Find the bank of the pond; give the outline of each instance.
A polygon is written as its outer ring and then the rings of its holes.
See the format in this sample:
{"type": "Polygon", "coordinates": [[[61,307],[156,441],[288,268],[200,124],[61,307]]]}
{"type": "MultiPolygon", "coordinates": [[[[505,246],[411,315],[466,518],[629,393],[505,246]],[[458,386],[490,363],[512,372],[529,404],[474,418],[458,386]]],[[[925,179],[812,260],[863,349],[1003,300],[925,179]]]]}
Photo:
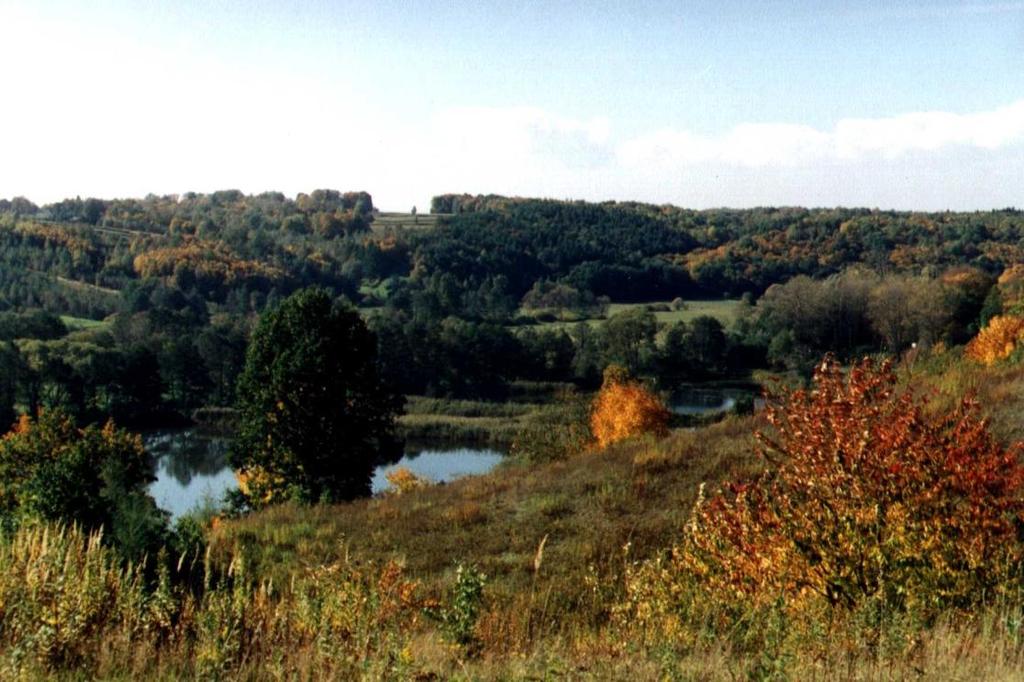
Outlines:
{"type": "MultiPolygon", "coordinates": [[[[219,506],[227,492],[237,487],[237,480],[228,463],[227,455],[230,439],[192,428],[151,432],[143,435],[145,446],[154,459],[154,474],[156,479],[148,488],[158,506],[177,518],[198,508],[219,506]]],[[[410,442],[399,462],[378,467],[373,474],[372,491],[375,495],[387,489],[386,474],[397,467],[406,467],[418,475],[435,482],[447,482],[463,476],[485,473],[502,461],[505,451],[497,448],[480,446],[473,443],[445,442],[422,443],[410,442]]]]}
{"type": "MultiPolygon", "coordinates": [[[[387,489],[386,473],[400,465],[433,482],[447,482],[461,476],[486,473],[505,457],[514,441],[531,442],[531,437],[562,427],[567,419],[585,418],[578,406],[588,402],[591,396],[563,390],[557,397],[553,392],[525,394],[523,398],[506,401],[452,400],[413,396],[407,398],[406,412],[398,421],[398,434],[408,443],[401,461],[380,467],[374,472],[373,493],[387,489]]],[[[214,410],[199,416],[196,427],[154,430],[144,434],[145,446],[155,459],[154,480],[149,490],[160,507],[176,518],[201,506],[219,507],[226,492],[238,485],[227,458],[231,430],[223,428],[235,416],[231,410],[214,410]]],[[[674,427],[692,427],[710,423],[730,413],[746,411],[758,394],[756,384],[737,382],[686,384],[674,390],[669,400],[674,427]]]]}
{"type": "Polygon", "coordinates": [[[550,399],[546,402],[456,400],[408,396],[404,413],[397,422],[399,436],[409,441],[444,443],[448,442],[469,443],[507,450],[511,443],[526,433],[547,428],[560,421],[565,409],[565,400],[550,399]]]}

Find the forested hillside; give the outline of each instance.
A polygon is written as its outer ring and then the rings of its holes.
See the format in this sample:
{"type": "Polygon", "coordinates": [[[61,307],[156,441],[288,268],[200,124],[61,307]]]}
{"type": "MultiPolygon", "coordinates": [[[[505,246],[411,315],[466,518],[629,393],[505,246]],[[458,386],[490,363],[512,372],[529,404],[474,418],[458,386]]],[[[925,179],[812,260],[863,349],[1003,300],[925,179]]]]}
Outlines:
{"type": "Polygon", "coordinates": [[[380,339],[384,375],[402,392],[442,396],[500,396],[509,380],[575,381],[592,387],[609,361],[666,381],[731,374],[769,365],[807,370],[819,353],[904,348],[919,340],[961,343],[1004,307],[992,285],[1008,266],[1021,262],[1024,216],[1017,210],[932,214],[850,209],[775,208],[701,211],[633,203],[592,203],[460,195],[436,196],[431,217],[380,220],[367,193],[318,190],[292,199],[275,192],[248,197],[237,191],[117,200],[71,199],[40,207],[22,198],[0,201],[0,306],[11,326],[4,352],[19,371],[12,391],[25,409],[55,401],[69,404],[78,416],[96,420],[107,414],[129,423],[209,405],[229,404],[253,317],[299,288],[317,284],[361,309],[380,339]],[[740,299],[726,316],[686,316],[687,301],[740,299]],[[54,315],[41,332],[26,323],[41,311],[54,315]],[[158,376],[148,383],[130,377],[158,376]]]}

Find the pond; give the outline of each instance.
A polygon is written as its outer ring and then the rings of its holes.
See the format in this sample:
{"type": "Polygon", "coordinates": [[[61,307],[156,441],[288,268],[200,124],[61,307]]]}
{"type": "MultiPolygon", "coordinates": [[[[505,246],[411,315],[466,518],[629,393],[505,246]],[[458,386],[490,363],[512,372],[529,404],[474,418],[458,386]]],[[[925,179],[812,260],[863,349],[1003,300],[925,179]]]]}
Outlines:
{"type": "Polygon", "coordinates": [[[373,474],[372,489],[374,493],[382,492],[390,486],[385,476],[396,468],[404,467],[416,474],[435,482],[448,482],[463,476],[483,474],[494,468],[503,458],[502,453],[492,449],[473,447],[413,447],[407,446],[406,453],[396,464],[378,467],[373,474]]]}
{"type": "Polygon", "coordinates": [[[729,411],[735,408],[739,400],[746,398],[754,398],[755,394],[750,390],[735,387],[707,385],[693,385],[683,387],[674,392],[669,402],[671,411],[677,414],[695,416],[715,414],[729,411]]]}
{"type": "MultiPolygon", "coordinates": [[[[144,435],[145,446],[155,459],[155,480],[148,489],[159,507],[168,511],[174,519],[204,504],[219,506],[225,493],[237,486],[234,474],[228,465],[227,456],[230,439],[207,435],[195,429],[153,431],[144,435]]],[[[403,466],[435,482],[447,482],[463,476],[487,473],[503,459],[503,453],[493,449],[452,444],[426,446],[407,444],[406,452],[397,463],[376,468],[372,481],[372,491],[376,494],[388,488],[386,474],[395,468],[403,466]]]]}
{"type": "Polygon", "coordinates": [[[193,429],[153,431],[142,436],[147,450],[155,459],[155,481],[149,486],[149,491],[159,507],[168,511],[176,518],[203,504],[219,505],[226,491],[236,486],[236,480],[233,472],[228,465],[227,454],[230,439],[207,436],[193,429]]]}

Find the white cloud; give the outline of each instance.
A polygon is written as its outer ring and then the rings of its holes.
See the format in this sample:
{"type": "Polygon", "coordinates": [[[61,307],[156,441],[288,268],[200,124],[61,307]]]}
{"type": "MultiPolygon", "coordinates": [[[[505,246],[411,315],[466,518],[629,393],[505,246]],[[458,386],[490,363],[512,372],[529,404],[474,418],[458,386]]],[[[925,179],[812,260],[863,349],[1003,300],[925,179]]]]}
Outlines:
{"type": "Polygon", "coordinates": [[[557,115],[536,107],[461,107],[442,110],[421,124],[389,127],[383,137],[388,141],[365,164],[369,184],[378,204],[402,206],[412,200],[392,198],[408,191],[422,205],[434,194],[446,192],[492,193],[555,196],[578,195],[593,188],[593,176],[614,164],[610,122],[604,118],[580,119],[557,115]],[[381,157],[392,160],[382,164],[381,157]]]}
{"type": "Polygon", "coordinates": [[[601,150],[607,144],[610,134],[610,125],[607,119],[601,118],[582,120],[556,115],[535,107],[513,107],[507,108],[465,107],[444,110],[435,117],[430,133],[433,138],[439,140],[450,153],[465,158],[479,157],[483,151],[491,162],[533,162],[540,158],[550,158],[569,165],[578,165],[580,155],[601,150]]]}
{"type": "Polygon", "coordinates": [[[655,164],[668,167],[710,163],[750,167],[791,167],[817,163],[856,160],[872,157],[895,159],[917,151],[935,151],[958,146],[992,150],[1024,143],[1024,99],[992,111],[964,114],[941,112],[919,112],[884,118],[868,119],[841,119],[830,132],[802,125],[753,123],[740,125],[721,135],[713,136],[698,135],[687,131],[664,130],[627,141],[619,145],[618,156],[624,166],[634,168],[655,164]]]}
{"type": "Polygon", "coordinates": [[[726,134],[718,137],[703,136],[685,131],[665,130],[624,142],[619,147],[619,158],[628,166],[633,166],[669,162],[688,164],[718,162],[752,167],[774,165],[790,166],[813,160],[823,155],[830,142],[829,136],[810,127],[801,125],[748,123],[737,126],[726,134]]]}

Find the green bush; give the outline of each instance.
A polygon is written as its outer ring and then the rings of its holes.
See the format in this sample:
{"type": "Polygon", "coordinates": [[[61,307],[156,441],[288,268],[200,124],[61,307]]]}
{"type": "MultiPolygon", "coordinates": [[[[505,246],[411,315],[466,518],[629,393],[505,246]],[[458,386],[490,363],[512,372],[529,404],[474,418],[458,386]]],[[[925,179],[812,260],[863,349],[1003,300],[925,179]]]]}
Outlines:
{"type": "Polygon", "coordinates": [[[139,437],[117,428],[110,421],[104,427],[90,426],[80,430],[69,415],[60,409],[48,409],[40,412],[36,420],[24,415],[14,429],[0,441],[0,515],[9,529],[31,519],[77,524],[89,530],[104,528],[108,539],[127,557],[137,558],[160,547],[165,539],[167,514],[158,509],[145,489],[152,479],[151,464],[139,437]]]}

